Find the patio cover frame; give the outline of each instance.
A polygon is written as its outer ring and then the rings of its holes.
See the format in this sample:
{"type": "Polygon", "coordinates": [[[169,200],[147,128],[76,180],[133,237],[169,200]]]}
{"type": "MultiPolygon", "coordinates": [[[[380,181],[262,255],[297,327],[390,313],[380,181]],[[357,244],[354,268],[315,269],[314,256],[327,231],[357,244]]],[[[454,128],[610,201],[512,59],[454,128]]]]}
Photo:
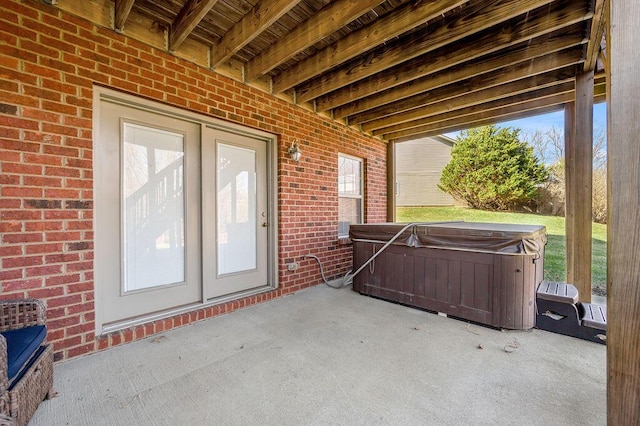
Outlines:
{"type": "MultiPolygon", "coordinates": [[[[594,0],[592,9],[596,18],[590,22],[595,35],[604,25],[607,29],[606,90],[608,105],[608,185],[609,189],[607,302],[609,311],[607,358],[608,380],[608,421],[610,425],[640,424],[640,280],[640,158],[640,145],[636,142],[640,131],[640,81],[637,77],[640,58],[634,48],[640,44],[640,4],[634,0],[594,0]]],[[[539,113],[564,106],[567,119],[567,147],[573,158],[569,160],[569,222],[567,230],[570,275],[584,294],[590,282],[591,235],[590,230],[590,199],[592,108],[594,97],[602,97],[604,93],[594,93],[594,84],[600,77],[593,74],[600,40],[592,36],[589,41],[583,72],[575,74],[574,89],[553,95],[558,103],[536,108],[539,113]]],[[[289,84],[304,89],[303,83],[285,83],[281,74],[297,79],[296,67],[275,69],[301,51],[312,46],[313,41],[299,50],[288,50],[288,57],[276,65],[268,63],[273,54],[256,55],[240,73],[242,81],[252,82],[277,96],[291,99],[294,103],[313,102],[302,106],[328,112],[329,96],[317,100],[303,90],[288,92],[289,84]]],[[[230,29],[229,35],[219,39],[216,44],[220,53],[211,56],[209,66],[237,78],[224,63],[244,48],[238,40],[250,44],[253,38],[300,2],[294,1],[275,2],[277,12],[252,14],[263,18],[253,21],[250,13],[230,29]]],[[[184,6],[168,28],[168,51],[178,51],[205,16],[217,4],[215,0],[189,0],[181,2],[184,6]]],[[[338,118],[343,114],[347,116],[346,124],[359,126],[361,130],[389,141],[388,161],[393,164],[393,143],[405,136],[391,128],[384,117],[373,118],[355,113],[349,116],[343,103],[331,110],[330,115],[338,118]]],[[[486,116],[470,108],[447,117],[442,113],[440,117],[447,126],[421,128],[422,133],[416,133],[417,121],[410,136],[423,136],[431,132],[442,132],[495,121],[498,115],[486,116]]],[[[117,31],[127,31],[127,18],[136,4],[135,0],[115,0],[114,26],[117,31]]],[[[513,118],[526,108],[528,93],[523,93],[524,99],[515,94],[509,98],[511,103],[497,108],[507,109],[513,105],[514,111],[500,119],[513,118]]],[[[338,22],[344,24],[353,19],[352,10],[335,6],[334,12],[339,15],[338,22]]],[[[322,11],[314,15],[313,22],[327,31],[325,18],[322,11]]],[[[304,36],[288,36],[292,44],[299,45],[304,36]]],[[[287,48],[288,43],[276,43],[273,51],[287,48]]],[[[392,190],[388,192],[389,208],[393,207],[392,190]]],[[[566,73],[558,72],[557,79],[568,79],[566,73]]],[[[370,1],[371,8],[383,2],[370,1]]],[[[51,5],[57,0],[44,0],[51,5]]],[[[61,0],[61,4],[72,4],[61,0]]]]}

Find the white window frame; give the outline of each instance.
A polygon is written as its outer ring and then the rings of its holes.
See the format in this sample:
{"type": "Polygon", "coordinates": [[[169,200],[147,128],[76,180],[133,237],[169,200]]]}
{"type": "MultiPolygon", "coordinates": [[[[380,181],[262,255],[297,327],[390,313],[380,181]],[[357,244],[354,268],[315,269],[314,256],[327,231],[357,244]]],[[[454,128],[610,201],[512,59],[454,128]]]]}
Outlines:
{"type": "MultiPolygon", "coordinates": [[[[364,223],[364,159],[362,158],[340,153],[338,153],[338,203],[341,198],[350,199],[359,199],[359,207],[360,215],[358,223],[364,223]],[[358,162],[360,171],[359,176],[360,181],[359,184],[360,194],[345,194],[341,193],[340,176],[340,161],[342,158],[358,162]]],[[[338,214],[338,238],[349,238],[349,231],[348,226],[345,231],[341,225],[340,218],[338,214]]]]}

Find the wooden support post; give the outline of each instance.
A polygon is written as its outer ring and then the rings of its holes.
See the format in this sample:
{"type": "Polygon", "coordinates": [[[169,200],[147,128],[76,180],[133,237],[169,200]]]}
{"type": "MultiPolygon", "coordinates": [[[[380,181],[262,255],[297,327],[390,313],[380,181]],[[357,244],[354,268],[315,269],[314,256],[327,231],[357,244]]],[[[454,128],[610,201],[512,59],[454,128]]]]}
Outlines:
{"type": "Polygon", "coordinates": [[[389,141],[387,145],[387,222],[395,222],[396,218],[396,168],[395,141],[389,141]]]}
{"type": "Polygon", "coordinates": [[[576,76],[575,125],[575,150],[573,184],[575,191],[572,195],[574,210],[573,239],[573,283],[578,289],[581,302],[591,302],[592,276],[592,192],[593,158],[593,71],[588,71],[576,76]]]}
{"type": "Polygon", "coordinates": [[[610,12],[608,20],[607,53],[609,57],[607,72],[608,130],[608,218],[607,293],[608,320],[607,331],[607,417],[609,426],[640,424],[640,210],[640,144],[637,139],[640,134],[640,79],[637,74],[640,69],[640,56],[637,51],[640,40],[640,2],[628,0],[609,1],[610,12]]]}
{"type": "Polygon", "coordinates": [[[566,103],[564,109],[564,120],[565,130],[564,135],[565,157],[565,232],[566,254],[566,281],[569,283],[574,283],[574,249],[575,241],[574,232],[575,210],[574,200],[575,188],[574,184],[575,168],[575,103],[566,103]]]}

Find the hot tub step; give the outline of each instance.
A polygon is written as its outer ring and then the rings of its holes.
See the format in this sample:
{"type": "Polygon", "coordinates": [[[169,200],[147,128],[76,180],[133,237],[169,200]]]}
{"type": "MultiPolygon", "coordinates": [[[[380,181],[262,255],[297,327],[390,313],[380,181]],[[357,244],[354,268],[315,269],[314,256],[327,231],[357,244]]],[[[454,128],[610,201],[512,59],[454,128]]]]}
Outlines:
{"type": "Polygon", "coordinates": [[[606,313],[606,306],[588,303],[581,303],[584,313],[582,317],[582,325],[588,327],[606,331],[607,326],[606,313]]]}
{"type": "Polygon", "coordinates": [[[572,284],[543,281],[538,287],[536,301],[536,327],[543,330],[604,344],[606,344],[606,307],[589,303],[582,303],[578,301],[578,291],[572,284]]]}
{"type": "Polygon", "coordinates": [[[559,282],[547,281],[542,281],[537,290],[537,298],[565,303],[574,304],[578,302],[578,290],[571,284],[559,282]]]}

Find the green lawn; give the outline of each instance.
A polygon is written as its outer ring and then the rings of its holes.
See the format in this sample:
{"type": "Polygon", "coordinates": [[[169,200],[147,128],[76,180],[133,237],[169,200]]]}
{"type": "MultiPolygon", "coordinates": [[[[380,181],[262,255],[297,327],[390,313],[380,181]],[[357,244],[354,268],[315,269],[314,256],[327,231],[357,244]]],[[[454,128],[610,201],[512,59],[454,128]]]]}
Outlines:
{"type": "MultiPolygon", "coordinates": [[[[396,222],[440,221],[461,220],[471,222],[490,222],[501,223],[534,224],[546,226],[548,241],[545,252],[545,280],[564,281],[566,272],[565,259],[565,222],[563,217],[549,216],[522,213],[500,212],[492,212],[460,207],[398,207],[396,222]]],[[[606,225],[593,223],[592,256],[592,274],[594,293],[603,294],[606,284],[606,225]]]]}

